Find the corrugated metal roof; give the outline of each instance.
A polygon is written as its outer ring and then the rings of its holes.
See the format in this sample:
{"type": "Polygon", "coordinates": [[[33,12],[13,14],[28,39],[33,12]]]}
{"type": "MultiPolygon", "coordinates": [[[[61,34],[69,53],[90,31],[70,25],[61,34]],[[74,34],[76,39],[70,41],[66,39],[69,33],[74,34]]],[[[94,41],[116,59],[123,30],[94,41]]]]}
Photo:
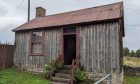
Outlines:
{"type": "Polygon", "coordinates": [[[122,11],[122,4],[123,6],[122,2],[118,2],[120,3],[117,3],[101,6],[85,9],[75,11],[64,13],[52,15],[49,15],[45,17],[36,18],[32,20],[31,21],[24,24],[13,30],[14,31],[23,30],[32,29],[46,27],[50,27],[66,25],[75,24],[89,22],[97,21],[106,20],[112,19],[121,18],[123,14],[120,13],[122,13],[121,9],[122,11]]]}

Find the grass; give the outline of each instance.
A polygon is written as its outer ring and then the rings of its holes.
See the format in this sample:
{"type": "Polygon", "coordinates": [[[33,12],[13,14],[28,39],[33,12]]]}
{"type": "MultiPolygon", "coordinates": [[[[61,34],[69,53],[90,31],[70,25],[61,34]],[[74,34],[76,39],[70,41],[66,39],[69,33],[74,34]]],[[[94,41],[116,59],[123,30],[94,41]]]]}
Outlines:
{"type": "Polygon", "coordinates": [[[133,76],[135,77],[125,76],[124,79],[124,84],[140,84],[140,77],[137,77],[133,76]]]}
{"type": "MultiPolygon", "coordinates": [[[[130,66],[133,67],[140,67],[140,58],[130,57],[124,57],[123,61],[124,65],[130,66]]],[[[140,77],[136,76],[124,76],[124,84],[140,84],[140,77]]]]}
{"type": "MultiPolygon", "coordinates": [[[[23,72],[15,68],[11,68],[1,71],[0,72],[0,84],[49,84],[49,80],[47,80],[42,77],[38,75],[35,75],[23,72]]],[[[140,58],[130,57],[124,57],[124,65],[126,65],[134,67],[140,67],[140,58]]],[[[132,77],[128,76],[124,76],[124,84],[140,84],[140,77],[134,77],[136,76],[132,77]]]]}
{"type": "Polygon", "coordinates": [[[49,84],[49,81],[38,75],[35,75],[23,72],[15,68],[11,68],[1,71],[0,72],[0,84],[49,84]]]}
{"type": "Polygon", "coordinates": [[[124,61],[124,65],[127,65],[133,67],[140,67],[140,58],[130,57],[124,57],[123,61],[124,59],[123,63],[124,61]]]}

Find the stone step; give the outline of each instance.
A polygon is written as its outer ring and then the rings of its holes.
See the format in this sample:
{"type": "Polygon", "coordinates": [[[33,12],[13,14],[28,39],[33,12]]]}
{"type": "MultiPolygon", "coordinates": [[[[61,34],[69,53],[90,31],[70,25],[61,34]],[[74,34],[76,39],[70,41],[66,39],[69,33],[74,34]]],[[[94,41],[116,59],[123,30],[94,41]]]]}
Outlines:
{"type": "Polygon", "coordinates": [[[64,69],[69,70],[71,70],[71,65],[64,65],[64,69]]]}
{"type": "Polygon", "coordinates": [[[55,77],[66,78],[70,79],[71,78],[71,74],[58,73],[55,73],[55,77]]]}
{"type": "Polygon", "coordinates": [[[59,73],[70,74],[71,74],[71,70],[67,70],[63,69],[58,72],[59,73]]]}
{"type": "Polygon", "coordinates": [[[53,77],[50,79],[54,82],[59,82],[70,83],[71,80],[69,79],[56,77],[53,77]]]}
{"type": "Polygon", "coordinates": [[[58,82],[51,82],[48,84],[70,84],[70,83],[58,82]]]}

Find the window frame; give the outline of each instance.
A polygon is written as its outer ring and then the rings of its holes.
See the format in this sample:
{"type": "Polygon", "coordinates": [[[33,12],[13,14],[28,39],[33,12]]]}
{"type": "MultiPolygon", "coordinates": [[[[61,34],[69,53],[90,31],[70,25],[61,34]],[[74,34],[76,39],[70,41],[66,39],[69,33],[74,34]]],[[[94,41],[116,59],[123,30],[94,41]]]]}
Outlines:
{"type": "Polygon", "coordinates": [[[38,30],[36,31],[31,31],[30,34],[30,42],[29,45],[30,43],[29,48],[29,56],[44,56],[44,31],[38,30]],[[42,46],[41,53],[34,53],[32,52],[33,48],[33,44],[36,43],[41,43],[41,48],[42,46]],[[42,36],[41,41],[39,41],[33,42],[33,32],[42,32],[42,36]]]}
{"type": "Polygon", "coordinates": [[[63,28],[63,35],[76,34],[76,27],[74,26],[63,28]],[[67,30],[73,28],[74,29],[74,32],[72,31],[69,32],[67,30]],[[66,31],[65,31],[66,30],[66,31]],[[66,31],[67,31],[67,32],[66,31]]]}

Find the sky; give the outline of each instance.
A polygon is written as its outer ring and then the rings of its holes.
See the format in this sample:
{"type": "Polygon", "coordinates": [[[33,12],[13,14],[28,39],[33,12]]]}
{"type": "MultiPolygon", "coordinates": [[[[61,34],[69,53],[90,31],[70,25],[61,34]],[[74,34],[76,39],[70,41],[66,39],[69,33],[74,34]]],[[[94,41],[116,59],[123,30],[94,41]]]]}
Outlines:
{"type": "MultiPolygon", "coordinates": [[[[49,15],[61,13],[76,10],[83,9],[97,6],[109,4],[118,2],[123,1],[124,3],[124,18],[125,24],[125,37],[123,38],[124,42],[123,40],[124,47],[128,47],[131,50],[136,50],[140,48],[140,10],[140,0],[31,0],[31,19],[35,18],[35,8],[40,6],[46,9],[46,15],[49,15]]],[[[27,22],[27,11],[28,5],[27,7],[28,0],[0,0],[0,42],[9,42],[14,43],[14,32],[10,31],[13,29],[17,27],[26,22],[27,22]]]]}

